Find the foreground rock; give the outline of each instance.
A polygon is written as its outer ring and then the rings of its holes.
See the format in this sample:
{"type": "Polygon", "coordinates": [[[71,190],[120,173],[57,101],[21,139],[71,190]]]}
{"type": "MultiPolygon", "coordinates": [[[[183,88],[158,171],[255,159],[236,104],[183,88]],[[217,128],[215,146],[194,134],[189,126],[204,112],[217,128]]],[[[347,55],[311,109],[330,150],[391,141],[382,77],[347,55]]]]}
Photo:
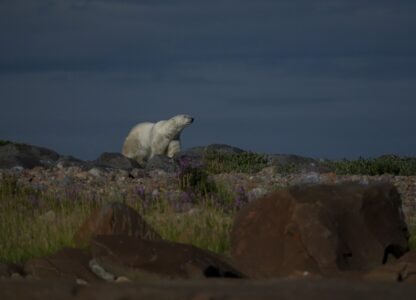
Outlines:
{"type": "Polygon", "coordinates": [[[241,273],[223,261],[215,254],[205,250],[189,245],[165,241],[153,241],[138,239],[133,237],[117,235],[111,236],[98,236],[92,239],[91,244],[91,250],[94,258],[106,271],[119,277],[122,276],[134,280],[175,279],[197,279],[217,277],[236,278],[245,277],[241,273]]]}
{"type": "Polygon", "coordinates": [[[25,272],[35,278],[42,279],[67,279],[74,282],[83,283],[89,283],[96,282],[100,280],[94,273],[92,273],[89,267],[89,263],[92,258],[90,254],[83,250],[71,248],[65,248],[52,255],[46,257],[30,259],[25,265],[25,272]]]}
{"type": "Polygon", "coordinates": [[[396,261],[384,265],[374,269],[364,276],[364,279],[379,281],[402,282],[416,283],[416,251],[411,251],[402,256],[401,258],[396,261]]]}
{"type": "Polygon", "coordinates": [[[97,208],[86,220],[76,232],[73,239],[75,244],[81,246],[88,245],[92,236],[97,235],[125,235],[143,239],[161,239],[160,235],[149,225],[145,221],[133,208],[121,203],[111,203],[101,208],[97,208]]]}
{"type": "Polygon", "coordinates": [[[67,281],[41,280],[22,281],[8,280],[0,280],[0,299],[4,300],[27,299],[57,299],[61,300],[72,299],[126,300],[141,299],[179,299],[183,300],[190,299],[236,299],[240,300],[253,299],[284,299],[288,300],[309,299],[324,300],[328,299],[381,300],[389,299],[398,300],[407,300],[416,298],[416,285],[384,283],[367,283],[350,281],[326,280],[272,280],[262,281],[242,280],[162,281],[146,283],[112,284],[93,284],[86,286],[80,286],[67,281]]]}
{"type": "Polygon", "coordinates": [[[331,276],[344,271],[365,271],[381,265],[394,257],[398,258],[408,250],[408,233],[401,210],[401,200],[396,188],[390,184],[380,184],[362,185],[354,183],[345,183],[340,185],[297,186],[270,194],[247,205],[237,216],[233,227],[231,240],[232,246],[232,255],[238,268],[249,276],[256,278],[265,278],[289,275],[295,272],[304,272],[331,276]]]}

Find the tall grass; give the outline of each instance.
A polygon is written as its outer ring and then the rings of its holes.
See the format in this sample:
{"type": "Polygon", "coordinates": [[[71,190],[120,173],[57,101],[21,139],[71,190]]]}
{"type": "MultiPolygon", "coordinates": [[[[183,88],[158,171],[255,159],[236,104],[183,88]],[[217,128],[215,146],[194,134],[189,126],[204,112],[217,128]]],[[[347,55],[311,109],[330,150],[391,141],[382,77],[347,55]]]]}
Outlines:
{"type": "Polygon", "coordinates": [[[92,201],[82,194],[71,193],[55,194],[19,187],[16,178],[8,177],[0,180],[0,261],[20,263],[32,257],[42,256],[50,254],[65,246],[74,246],[72,239],[75,232],[89,215],[93,209],[106,203],[122,201],[136,209],[165,239],[173,241],[187,243],[219,253],[227,253],[229,249],[229,235],[235,210],[233,206],[233,195],[227,191],[218,190],[216,194],[209,194],[193,193],[189,191],[180,193],[173,198],[166,194],[162,194],[155,197],[143,194],[121,198],[108,197],[92,201]],[[179,209],[181,205],[191,205],[190,209],[184,210],[179,209]],[[230,209],[224,209],[228,202],[230,209]]]}

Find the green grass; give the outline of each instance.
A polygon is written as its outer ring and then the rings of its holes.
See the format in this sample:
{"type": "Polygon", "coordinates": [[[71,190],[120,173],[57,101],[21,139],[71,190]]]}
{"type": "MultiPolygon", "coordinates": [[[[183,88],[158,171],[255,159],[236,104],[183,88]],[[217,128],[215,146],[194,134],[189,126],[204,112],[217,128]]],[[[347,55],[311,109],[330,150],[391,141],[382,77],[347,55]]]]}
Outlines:
{"type": "Polygon", "coordinates": [[[234,172],[249,173],[254,173],[259,171],[267,166],[267,159],[265,155],[252,152],[232,153],[223,153],[216,151],[206,151],[203,156],[203,161],[204,169],[209,173],[215,174],[224,173],[234,172]]]}
{"type": "Polygon", "coordinates": [[[377,158],[360,158],[356,160],[347,160],[345,159],[341,161],[326,161],[325,164],[332,170],[338,174],[345,175],[350,175],[354,174],[361,175],[377,175],[388,174],[406,176],[416,175],[416,157],[402,157],[391,155],[385,155],[377,158]]]}
{"type": "Polygon", "coordinates": [[[0,140],[0,146],[2,146],[6,145],[10,143],[10,141],[4,140],[0,140]]]}
{"type": "Polygon", "coordinates": [[[15,177],[6,177],[0,183],[0,261],[19,263],[23,262],[32,257],[44,256],[55,252],[65,246],[74,246],[72,239],[73,235],[94,208],[113,201],[123,201],[137,210],[165,239],[190,244],[219,253],[227,253],[229,249],[229,235],[235,210],[226,210],[218,203],[231,203],[233,194],[224,190],[219,190],[215,197],[230,197],[219,201],[211,195],[195,195],[199,198],[194,200],[194,208],[189,212],[179,213],[175,211],[175,203],[180,203],[180,199],[169,199],[165,194],[148,202],[148,206],[144,208],[142,199],[138,196],[125,199],[119,198],[108,198],[89,201],[87,197],[81,194],[52,195],[25,188],[19,188],[15,177]],[[47,218],[48,214],[56,217],[47,218]]]}
{"type": "MultiPolygon", "coordinates": [[[[127,197],[109,196],[91,201],[91,197],[80,192],[56,194],[52,191],[41,192],[28,188],[18,186],[16,177],[5,177],[0,180],[0,261],[19,263],[33,257],[48,255],[65,246],[74,246],[72,240],[73,235],[93,209],[108,202],[123,201],[138,211],[165,239],[190,244],[219,253],[228,253],[230,248],[230,239],[229,235],[235,214],[237,209],[235,205],[236,192],[229,190],[227,186],[215,185],[209,180],[208,174],[234,171],[241,172],[256,172],[266,165],[264,156],[247,153],[227,155],[210,153],[205,158],[203,170],[191,167],[178,178],[178,191],[183,191],[173,198],[165,191],[155,198],[150,199],[136,193],[127,197]],[[190,197],[194,208],[186,213],[177,213],[175,205],[183,203],[182,196],[190,197]],[[48,218],[48,214],[55,217],[48,218]]],[[[376,162],[365,160],[346,162],[333,166],[348,174],[353,172],[377,174],[386,170],[400,174],[411,174],[414,160],[403,160],[393,157],[385,157],[376,162]]],[[[411,237],[409,242],[411,249],[416,249],[416,226],[410,226],[411,237]]]]}

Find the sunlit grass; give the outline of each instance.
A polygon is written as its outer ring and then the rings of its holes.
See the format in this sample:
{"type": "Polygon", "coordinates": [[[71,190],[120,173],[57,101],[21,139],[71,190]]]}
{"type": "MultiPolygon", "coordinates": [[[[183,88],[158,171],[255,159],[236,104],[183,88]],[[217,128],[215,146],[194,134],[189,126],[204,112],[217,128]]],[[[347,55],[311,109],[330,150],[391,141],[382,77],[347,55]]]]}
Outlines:
{"type": "Polygon", "coordinates": [[[17,186],[15,178],[5,178],[0,184],[0,261],[19,263],[33,257],[48,255],[65,246],[74,246],[72,239],[75,232],[89,215],[93,209],[110,202],[122,201],[136,209],[161,236],[168,240],[192,244],[199,247],[220,253],[225,253],[229,251],[229,236],[234,214],[232,194],[225,191],[215,195],[193,195],[192,205],[190,209],[182,211],[178,209],[178,204],[183,204],[181,199],[168,199],[167,195],[162,194],[155,198],[145,200],[138,196],[129,199],[115,198],[96,199],[92,202],[82,194],[67,193],[59,196],[46,193],[40,193],[30,189],[24,189],[17,186]],[[230,197],[230,199],[222,199],[218,197],[230,197]],[[230,204],[224,207],[225,202],[230,204]]]}

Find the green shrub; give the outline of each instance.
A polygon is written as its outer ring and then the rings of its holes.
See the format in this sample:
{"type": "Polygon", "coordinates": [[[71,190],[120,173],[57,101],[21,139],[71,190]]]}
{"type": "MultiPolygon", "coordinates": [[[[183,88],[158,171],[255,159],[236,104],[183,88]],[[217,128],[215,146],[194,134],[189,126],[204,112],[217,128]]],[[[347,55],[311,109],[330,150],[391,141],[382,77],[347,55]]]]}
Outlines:
{"type": "Polygon", "coordinates": [[[216,151],[206,151],[203,156],[203,162],[206,170],[210,173],[214,174],[234,172],[249,173],[254,173],[259,171],[267,166],[267,158],[265,155],[252,152],[232,153],[223,153],[216,151]]]}
{"type": "Polygon", "coordinates": [[[406,176],[416,175],[416,158],[410,157],[402,157],[391,155],[386,155],[376,158],[363,158],[361,157],[356,160],[347,160],[345,159],[341,161],[326,161],[325,163],[330,169],[338,174],[345,175],[353,174],[360,175],[372,175],[370,176],[388,174],[406,176]]]}
{"type": "Polygon", "coordinates": [[[6,145],[10,143],[10,141],[4,140],[0,140],[0,146],[2,146],[6,145]]]}

